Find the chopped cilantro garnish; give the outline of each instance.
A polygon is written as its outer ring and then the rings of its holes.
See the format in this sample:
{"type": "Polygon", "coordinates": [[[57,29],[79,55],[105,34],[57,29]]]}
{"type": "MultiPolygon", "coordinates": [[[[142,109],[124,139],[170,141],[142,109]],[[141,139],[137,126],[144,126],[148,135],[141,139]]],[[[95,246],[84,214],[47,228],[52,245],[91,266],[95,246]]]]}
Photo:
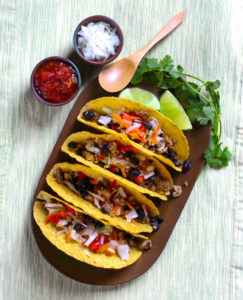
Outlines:
{"type": "Polygon", "coordinates": [[[173,60],[168,54],[161,60],[154,58],[143,58],[138,67],[131,81],[132,84],[140,83],[145,79],[151,87],[157,87],[165,90],[169,89],[180,101],[185,102],[186,107],[186,111],[191,122],[198,122],[202,125],[210,124],[211,126],[212,134],[209,148],[205,152],[205,160],[212,168],[220,168],[228,165],[229,161],[232,159],[231,154],[227,147],[222,148],[221,138],[222,126],[220,116],[221,111],[220,106],[220,97],[219,93],[220,81],[218,80],[211,82],[209,81],[205,82],[197,77],[184,73],[183,67],[179,65],[175,67],[173,60]],[[198,82],[198,84],[188,81],[187,78],[191,78],[198,82]]]}

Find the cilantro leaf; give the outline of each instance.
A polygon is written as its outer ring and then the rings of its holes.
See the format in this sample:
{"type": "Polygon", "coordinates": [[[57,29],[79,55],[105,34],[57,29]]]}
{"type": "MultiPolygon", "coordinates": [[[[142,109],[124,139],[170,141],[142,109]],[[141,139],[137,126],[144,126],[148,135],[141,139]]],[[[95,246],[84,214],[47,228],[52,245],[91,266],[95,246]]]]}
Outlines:
{"type": "Polygon", "coordinates": [[[191,123],[198,122],[202,125],[210,124],[211,126],[212,136],[209,148],[205,151],[205,158],[211,167],[218,168],[228,165],[228,162],[232,159],[231,154],[227,147],[222,150],[220,140],[221,135],[220,106],[220,95],[218,90],[220,86],[220,80],[205,82],[197,77],[183,73],[183,67],[179,65],[175,66],[173,63],[173,59],[168,54],[161,60],[154,58],[143,58],[140,63],[131,81],[132,84],[140,83],[145,79],[151,87],[156,87],[165,90],[169,90],[182,102],[186,104],[185,108],[191,123]],[[187,81],[187,77],[193,78],[194,82],[187,81]],[[209,96],[204,95],[203,91],[208,92],[209,96]],[[195,84],[196,80],[199,84],[195,84]]]}
{"type": "Polygon", "coordinates": [[[211,138],[210,144],[209,148],[207,148],[204,155],[207,163],[209,163],[210,166],[214,168],[221,168],[229,165],[227,164],[232,160],[232,156],[229,150],[228,151],[228,147],[225,147],[223,150],[221,147],[221,143],[218,142],[218,137],[214,135],[211,138]]]}
{"type": "Polygon", "coordinates": [[[210,106],[203,106],[202,109],[201,114],[196,117],[198,118],[196,118],[198,122],[202,125],[206,125],[209,121],[212,123],[213,123],[215,116],[215,114],[213,108],[210,106]]]}

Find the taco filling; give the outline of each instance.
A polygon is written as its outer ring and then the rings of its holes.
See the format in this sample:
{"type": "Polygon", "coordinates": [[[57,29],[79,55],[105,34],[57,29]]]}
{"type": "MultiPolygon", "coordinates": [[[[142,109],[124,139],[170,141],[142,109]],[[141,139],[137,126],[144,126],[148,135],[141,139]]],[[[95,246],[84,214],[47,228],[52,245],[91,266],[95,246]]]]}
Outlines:
{"type": "Polygon", "coordinates": [[[135,197],[127,192],[118,184],[116,180],[110,181],[100,176],[95,178],[91,178],[80,171],[63,171],[60,167],[54,170],[53,176],[57,183],[62,184],[82,198],[90,202],[102,212],[102,213],[107,214],[112,217],[123,217],[127,222],[131,222],[136,224],[140,223],[145,224],[150,224],[153,229],[157,231],[161,217],[150,217],[150,208],[146,204],[142,204],[136,201],[135,197]]]}
{"type": "Polygon", "coordinates": [[[168,136],[164,134],[159,123],[157,119],[148,112],[140,110],[136,110],[132,112],[128,112],[123,106],[119,111],[104,107],[103,107],[102,111],[105,112],[101,114],[92,110],[87,110],[83,112],[83,118],[87,121],[95,122],[99,125],[103,126],[119,133],[123,133],[140,145],[156,154],[161,155],[165,158],[170,159],[176,167],[182,167],[183,161],[179,157],[175,150],[176,148],[177,141],[168,136]]]}
{"type": "Polygon", "coordinates": [[[58,236],[64,233],[66,243],[70,243],[71,239],[75,241],[85,250],[86,249],[94,253],[103,253],[109,256],[118,255],[123,260],[129,260],[130,247],[136,248],[139,250],[146,250],[151,248],[152,244],[150,240],[145,240],[141,238],[133,236],[130,234],[110,226],[106,225],[99,221],[63,203],[49,197],[49,201],[45,203],[45,208],[47,215],[45,221],[45,225],[52,223],[55,227],[57,236],[58,236]]]}
{"type": "Polygon", "coordinates": [[[169,194],[171,186],[170,182],[160,173],[153,159],[150,159],[131,145],[122,144],[119,140],[107,140],[100,137],[85,139],[85,144],[72,141],[68,143],[69,150],[89,161],[100,166],[105,169],[126,179],[135,183],[140,186],[152,191],[157,191],[162,194],[169,194]]]}

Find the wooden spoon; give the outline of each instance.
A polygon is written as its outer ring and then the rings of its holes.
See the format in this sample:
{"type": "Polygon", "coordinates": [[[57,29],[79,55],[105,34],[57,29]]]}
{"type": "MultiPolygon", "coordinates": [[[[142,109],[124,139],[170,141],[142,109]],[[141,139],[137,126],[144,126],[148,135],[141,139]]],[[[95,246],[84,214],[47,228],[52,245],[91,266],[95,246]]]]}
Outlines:
{"type": "Polygon", "coordinates": [[[166,36],[182,23],[185,17],[185,13],[181,12],[172,18],[167,25],[160,30],[160,31],[145,47],[133,54],[116,62],[111,64],[101,71],[98,78],[100,84],[102,88],[109,92],[116,92],[121,90],[126,87],[131,80],[141,60],[146,53],[158,42],[166,36]]]}

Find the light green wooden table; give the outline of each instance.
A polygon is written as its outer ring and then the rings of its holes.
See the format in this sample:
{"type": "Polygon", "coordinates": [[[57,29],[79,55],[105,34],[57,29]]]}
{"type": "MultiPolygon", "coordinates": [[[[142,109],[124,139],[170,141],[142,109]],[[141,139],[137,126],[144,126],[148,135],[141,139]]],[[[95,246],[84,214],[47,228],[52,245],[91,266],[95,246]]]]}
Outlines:
{"type": "Polygon", "coordinates": [[[243,156],[242,49],[242,1],[220,0],[124,0],[118,1],[80,0],[74,1],[30,0],[0,0],[0,7],[0,131],[0,183],[0,298],[5,300],[72,299],[130,299],[135,300],[220,299],[238,300],[243,298],[243,156]],[[97,287],[78,283],[62,275],[48,264],[39,252],[33,238],[30,225],[31,205],[32,197],[44,165],[74,102],[59,108],[51,108],[37,102],[31,92],[29,82],[31,72],[36,63],[45,57],[53,55],[67,56],[73,51],[72,36],[76,26],[82,19],[95,14],[103,14],[115,19],[124,31],[125,44],[120,57],[124,57],[142,47],[173,15],[184,10],[187,15],[185,22],[174,32],[150,52],[149,56],[162,57],[168,53],[190,73],[207,80],[221,79],[222,85],[221,91],[222,101],[223,141],[231,148],[233,155],[233,161],[228,168],[218,171],[206,168],[198,180],[186,206],[164,251],[154,266],[145,274],[139,278],[123,285],[111,287],[97,287]]]}

